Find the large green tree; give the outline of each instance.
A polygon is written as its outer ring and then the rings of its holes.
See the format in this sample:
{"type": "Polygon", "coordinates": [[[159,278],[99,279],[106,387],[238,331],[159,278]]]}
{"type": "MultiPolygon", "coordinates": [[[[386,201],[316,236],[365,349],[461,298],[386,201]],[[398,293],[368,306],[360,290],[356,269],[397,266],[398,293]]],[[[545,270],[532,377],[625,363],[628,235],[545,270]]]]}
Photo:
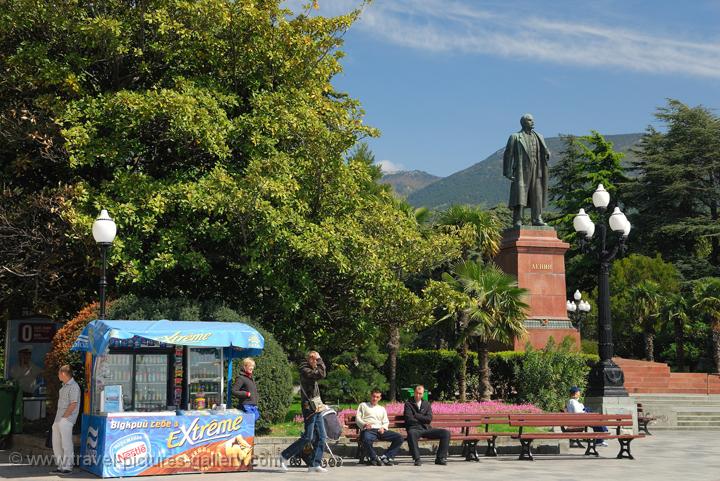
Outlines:
{"type": "Polygon", "coordinates": [[[720,116],[702,106],[690,107],[677,100],[670,99],[666,106],[658,108],[655,116],[662,125],[662,130],[649,126],[643,138],[634,167],[638,176],[631,192],[630,203],[637,212],[631,218],[638,241],[637,245],[647,253],[660,252],[663,257],[674,262],[687,279],[691,279],[718,274],[720,267],[720,137],[720,116]]]}
{"type": "Polygon", "coordinates": [[[661,316],[661,307],[665,299],[660,291],[660,286],[655,282],[651,280],[644,280],[630,288],[628,295],[630,300],[631,314],[636,322],[635,327],[637,331],[642,333],[644,338],[645,354],[645,358],[649,361],[654,361],[654,340],[657,333],[660,328],[661,316]]]}
{"type": "Polygon", "coordinates": [[[720,373],[720,278],[705,278],[697,281],[693,287],[694,301],[694,307],[700,315],[706,319],[710,327],[712,356],[715,363],[714,372],[720,373]]]}
{"type": "Polygon", "coordinates": [[[58,188],[72,188],[57,216],[69,224],[63,247],[72,251],[90,240],[89,227],[100,208],[107,208],[119,226],[110,261],[118,292],[198,298],[223,298],[264,322],[293,352],[310,345],[341,350],[340,341],[372,336],[389,314],[395,325],[429,319],[430,309],[406,284],[408,277],[459,256],[465,241],[455,232],[422,233],[415,218],[402,209],[387,190],[377,187],[377,172],[364,155],[345,154],[361,139],[378,133],[364,124],[359,103],[333,86],[332,78],[341,71],[341,38],[360,12],[329,18],[284,10],[281,0],[208,0],[198,3],[178,0],[83,2],[13,0],[0,4],[0,122],[0,173],[4,185],[30,196],[58,188]],[[387,306],[398,306],[390,315],[387,306]]]}
{"type": "Polygon", "coordinates": [[[581,208],[586,209],[595,222],[599,221],[597,212],[592,207],[592,194],[601,183],[610,194],[611,198],[610,211],[622,201],[623,191],[628,180],[622,161],[625,154],[614,150],[612,142],[606,140],[602,134],[594,130],[588,135],[582,136],[562,135],[564,149],[559,160],[549,171],[553,181],[549,190],[551,200],[557,207],[558,211],[556,215],[549,216],[549,223],[557,228],[561,237],[571,244],[567,266],[568,279],[573,279],[574,284],[568,286],[570,293],[577,289],[589,291],[596,285],[596,269],[594,261],[588,256],[581,254],[575,242],[576,235],[572,225],[574,218],[581,208]]]}

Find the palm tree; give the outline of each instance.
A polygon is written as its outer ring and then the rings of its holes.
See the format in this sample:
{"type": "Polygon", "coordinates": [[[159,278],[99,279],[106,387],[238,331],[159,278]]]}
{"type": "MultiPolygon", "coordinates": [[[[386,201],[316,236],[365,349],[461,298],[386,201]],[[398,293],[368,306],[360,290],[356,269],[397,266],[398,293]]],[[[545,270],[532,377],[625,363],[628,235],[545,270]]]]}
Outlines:
{"type": "Polygon", "coordinates": [[[674,324],[674,332],[676,348],[676,366],[679,371],[685,371],[685,363],[684,334],[685,326],[689,318],[688,314],[689,308],[688,302],[685,296],[681,294],[675,294],[665,299],[662,308],[662,314],[664,319],[674,324]]]}
{"type": "Polygon", "coordinates": [[[489,400],[491,392],[489,365],[489,342],[511,343],[514,338],[526,334],[524,323],[527,314],[528,306],[524,301],[527,290],[517,286],[516,280],[503,272],[495,265],[485,265],[477,261],[464,261],[455,266],[452,275],[445,273],[442,279],[455,290],[466,295],[468,302],[458,314],[464,321],[458,342],[462,346],[472,341],[477,349],[479,361],[479,373],[480,383],[478,396],[479,400],[489,400]]]}
{"type": "Polygon", "coordinates": [[[448,226],[461,227],[469,225],[473,227],[475,231],[475,241],[473,246],[467,251],[463,253],[463,259],[475,259],[479,258],[488,261],[491,259],[499,252],[502,235],[501,230],[501,223],[495,214],[491,212],[477,207],[461,205],[452,205],[445,211],[439,214],[435,226],[448,226]]]}
{"type": "MultiPolygon", "coordinates": [[[[461,205],[452,205],[445,211],[439,214],[434,226],[441,228],[448,227],[461,227],[471,226],[474,231],[475,237],[471,246],[462,253],[462,259],[467,260],[480,260],[488,262],[499,252],[501,236],[501,224],[497,216],[490,212],[477,207],[461,205]]],[[[467,387],[466,378],[468,354],[468,347],[467,337],[459,343],[458,348],[461,360],[460,371],[458,377],[458,384],[460,401],[465,402],[467,387]]],[[[462,311],[457,316],[455,326],[456,336],[467,329],[469,320],[466,312],[462,311]]]]}
{"type": "Polygon", "coordinates": [[[657,331],[660,307],[663,300],[660,290],[660,286],[656,282],[649,280],[644,280],[639,283],[630,289],[629,293],[631,301],[631,307],[637,320],[637,327],[643,334],[645,342],[645,356],[648,361],[654,361],[654,339],[657,331]]]}
{"type": "Polygon", "coordinates": [[[693,291],[694,303],[693,308],[698,310],[700,314],[706,316],[710,322],[713,344],[713,352],[715,363],[715,372],[720,373],[720,278],[705,278],[697,281],[694,286],[693,291]]]}

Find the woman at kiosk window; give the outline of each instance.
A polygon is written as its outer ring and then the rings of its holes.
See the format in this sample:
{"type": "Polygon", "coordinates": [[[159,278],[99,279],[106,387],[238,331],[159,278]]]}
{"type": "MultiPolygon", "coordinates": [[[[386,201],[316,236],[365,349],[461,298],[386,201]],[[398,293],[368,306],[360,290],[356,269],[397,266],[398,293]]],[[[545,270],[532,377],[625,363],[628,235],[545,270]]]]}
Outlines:
{"type": "Polygon", "coordinates": [[[256,422],[259,418],[260,414],[258,409],[259,397],[257,386],[253,377],[253,373],[256,365],[254,360],[249,357],[242,360],[243,369],[239,374],[233,385],[233,394],[238,398],[241,409],[247,413],[252,413],[256,422]]]}

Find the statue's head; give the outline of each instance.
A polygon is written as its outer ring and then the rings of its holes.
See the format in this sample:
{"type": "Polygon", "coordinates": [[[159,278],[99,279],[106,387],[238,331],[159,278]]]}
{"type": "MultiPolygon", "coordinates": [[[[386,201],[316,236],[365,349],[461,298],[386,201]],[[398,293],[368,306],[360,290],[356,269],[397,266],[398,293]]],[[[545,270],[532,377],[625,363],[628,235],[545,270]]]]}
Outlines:
{"type": "Polygon", "coordinates": [[[530,130],[534,127],[534,119],[532,115],[528,113],[526,113],[521,117],[520,122],[523,129],[530,130]]]}

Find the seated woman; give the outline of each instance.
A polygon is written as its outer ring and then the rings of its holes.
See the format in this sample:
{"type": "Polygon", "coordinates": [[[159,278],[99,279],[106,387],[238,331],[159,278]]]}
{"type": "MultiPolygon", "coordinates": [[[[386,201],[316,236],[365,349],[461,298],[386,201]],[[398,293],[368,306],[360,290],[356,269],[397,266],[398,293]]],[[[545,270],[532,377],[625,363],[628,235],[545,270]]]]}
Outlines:
{"type": "MultiPolygon", "coordinates": [[[[569,413],[581,413],[585,412],[587,413],[592,412],[584,406],[579,400],[582,391],[576,386],[570,387],[570,398],[567,403],[566,410],[569,413]]],[[[607,426],[593,426],[593,432],[608,432],[607,426]]],[[[607,442],[601,439],[596,440],[596,446],[608,446],[607,442]]]]}

